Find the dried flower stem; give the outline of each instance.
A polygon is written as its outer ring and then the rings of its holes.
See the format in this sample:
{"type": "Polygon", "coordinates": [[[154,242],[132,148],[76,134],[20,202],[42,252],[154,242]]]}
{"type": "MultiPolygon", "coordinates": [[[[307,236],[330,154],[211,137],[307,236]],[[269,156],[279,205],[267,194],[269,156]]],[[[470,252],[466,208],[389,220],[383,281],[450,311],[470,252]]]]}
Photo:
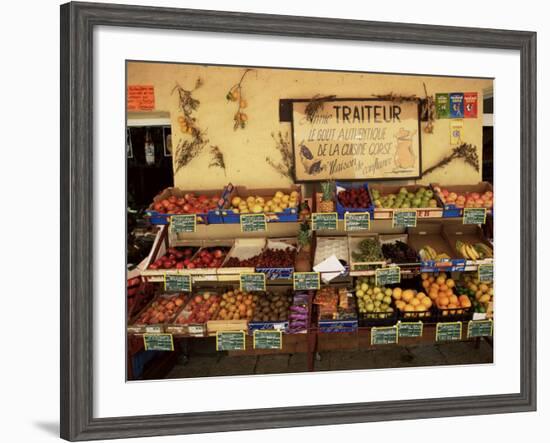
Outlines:
{"type": "Polygon", "coordinates": [[[275,142],[275,147],[281,155],[282,161],[276,163],[271,157],[266,157],[266,162],[281,175],[292,180],[294,173],[294,165],[291,144],[288,137],[288,133],[283,134],[279,131],[276,136],[273,132],[271,135],[275,142]]]}
{"type": "Polygon", "coordinates": [[[219,148],[218,146],[211,146],[210,149],[211,154],[213,158],[212,159],[211,164],[210,162],[209,167],[219,167],[223,169],[225,174],[226,167],[223,154],[219,148]]]}
{"type": "Polygon", "coordinates": [[[232,86],[226,95],[226,99],[230,101],[234,101],[238,102],[238,107],[236,112],[234,116],[234,130],[237,130],[239,127],[243,129],[245,128],[248,117],[242,110],[247,107],[247,101],[243,98],[242,85],[246,75],[254,69],[247,68],[242,75],[238,83],[232,86]]]}

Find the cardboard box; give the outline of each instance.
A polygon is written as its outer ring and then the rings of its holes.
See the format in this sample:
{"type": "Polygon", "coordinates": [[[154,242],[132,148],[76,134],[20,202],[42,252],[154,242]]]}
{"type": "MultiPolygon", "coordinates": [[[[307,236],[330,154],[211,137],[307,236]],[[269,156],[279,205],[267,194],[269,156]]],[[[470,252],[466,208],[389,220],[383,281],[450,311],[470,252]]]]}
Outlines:
{"type": "MultiPolygon", "coordinates": [[[[204,195],[210,198],[218,197],[217,202],[218,208],[223,206],[225,189],[221,190],[182,190],[172,187],[168,187],[153,198],[153,202],[146,211],[146,215],[149,217],[151,224],[167,225],[169,222],[169,217],[176,214],[165,213],[155,210],[155,204],[172,196],[180,198],[189,193],[195,194],[196,196],[204,195]]],[[[223,221],[215,208],[204,213],[197,214],[197,224],[207,224],[222,223],[223,221]]]]}
{"type": "Polygon", "coordinates": [[[216,332],[243,331],[248,332],[248,324],[246,320],[211,320],[207,322],[207,332],[208,336],[215,336],[216,332]]]}
{"type": "Polygon", "coordinates": [[[427,245],[431,246],[439,254],[445,254],[450,257],[431,260],[426,260],[420,257],[421,269],[422,272],[440,272],[465,271],[466,260],[458,256],[456,252],[449,243],[443,231],[443,227],[438,223],[429,223],[420,227],[408,228],[409,244],[420,254],[420,250],[427,245]]]}
{"type": "Polygon", "coordinates": [[[372,271],[377,268],[385,266],[386,262],[381,253],[379,260],[369,261],[359,261],[353,258],[353,253],[359,251],[359,244],[366,239],[371,239],[379,244],[379,234],[350,234],[348,237],[349,259],[350,267],[350,275],[361,275],[355,272],[368,271],[372,271]]]}
{"type": "MultiPolygon", "coordinates": [[[[482,243],[486,245],[492,249],[493,247],[491,243],[486,239],[481,228],[477,225],[464,225],[458,223],[454,224],[446,225],[443,228],[444,235],[448,242],[455,250],[455,254],[461,258],[463,258],[457,250],[456,252],[456,242],[460,241],[471,244],[482,243]]],[[[495,258],[490,257],[483,259],[473,260],[469,258],[466,258],[467,266],[476,266],[480,264],[486,264],[493,263],[494,259],[495,258]]]]}
{"type": "MultiPolygon", "coordinates": [[[[450,192],[454,192],[458,194],[463,194],[475,192],[481,194],[489,191],[493,192],[493,188],[491,184],[487,182],[482,182],[472,185],[442,185],[438,183],[432,183],[431,186],[438,201],[438,205],[443,207],[443,217],[462,217],[463,213],[463,208],[457,207],[455,203],[443,203],[441,193],[437,191],[438,188],[442,189],[446,189],[450,192]]],[[[492,208],[487,210],[488,215],[493,212],[492,208]]]]}
{"type": "Polygon", "coordinates": [[[177,294],[160,294],[155,297],[135,316],[130,320],[127,326],[127,332],[133,334],[156,333],[163,333],[165,326],[173,321],[181,310],[183,306],[175,311],[174,315],[170,318],[166,319],[166,321],[162,323],[150,324],[141,323],[138,321],[142,315],[142,314],[146,312],[152,304],[162,298],[168,298],[173,296],[177,294]]]}
{"type": "Polygon", "coordinates": [[[234,212],[231,202],[234,197],[239,197],[244,200],[248,197],[253,196],[262,197],[265,202],[272,200],[276,193],[280,191],[288,195],[292,192],[298,192],[298,197],[296,206],[287,208],[280,212],[269,212],[265,213],[267,222],[293,222],[298,220],[300,202],[302,201],[301,196],[301,188],[297,185],[293,185],[288,188],[248,188],[245,186],[234,186],[230,184],[226,188],[223,204],[216,213],[223,218],[223,223],[227,223],[231,224],[240,223],[240,214],[234,212]]]}
{"type": "MultiPolygon", "coordinates": [[[[371,184],[369,189],[370,189],[371,202],[375,203],[375,199],[373,197],[373,189],[379,192],[381,197],[390,194],[398,194],[401,188],[406,188],[408,192],[416,193],[417,190],[421,188],[426,188],[426,186],[416,185],[377,185],[371,184]]],[[[417,210],[417,218],[422,219],[440,218],[443,217],[443,209],[440,202],[434,196],[431,198],[435,199],[438,206],[434,208],[432,207],[427,207],[409,208],[417,210]]],[[[393,219],[394,208],[386,208],[374,207],[374,219],[393,219]]]]}
{"type": "MultiPolygon", "coordinates": [[[[261,272],[266,274],[266,279],[270,280],[281,279],[291,279],[294,271],[294,264],[290,267],[256,267],[256,272],[261,272]]],[[[267,239],[264,249],[262,253],[269,249],[276,250],[286,249],[287,247],[291,247],[295,251],[297,251],[297,238],[277,238],[275,239],[267,239]]]]}
{"type": "Polygon", "coordinates": [[[235,257],[241,260],[247,259],[255,256],[261,254],[266,244],[266,238],[236,238],[233,247],[227,255],[222,267],[217,270],[218,280],[221,281],[238,281],[241,273],[251,273],[255,272],[255,266],[245,267],[227,267],[227,263],[229,259],[235,257]]]}

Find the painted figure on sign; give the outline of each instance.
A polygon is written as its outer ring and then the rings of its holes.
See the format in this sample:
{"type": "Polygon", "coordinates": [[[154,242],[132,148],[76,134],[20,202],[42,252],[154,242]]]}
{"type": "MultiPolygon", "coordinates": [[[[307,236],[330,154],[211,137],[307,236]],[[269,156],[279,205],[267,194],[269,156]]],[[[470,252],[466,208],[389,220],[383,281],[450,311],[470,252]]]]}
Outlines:
{"type": "Polygon", "coordinates": [[[396,139],[396,150],[394,158],[394,162],[397,169],[410,169],[414,167],[416,160],[416,156],[413,150],[413,141],[412,137],[415,135],[416,131],[409,131],[403,128],[401,128],[394,136],[396,139]]]}

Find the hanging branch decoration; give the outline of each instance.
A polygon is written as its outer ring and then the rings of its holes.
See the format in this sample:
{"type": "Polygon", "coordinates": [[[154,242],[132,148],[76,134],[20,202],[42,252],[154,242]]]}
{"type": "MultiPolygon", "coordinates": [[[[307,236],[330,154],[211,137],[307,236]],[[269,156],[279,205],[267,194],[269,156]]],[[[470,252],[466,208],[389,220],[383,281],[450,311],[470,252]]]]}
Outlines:
{"type": "Polygon", "coordinates": [[[229,101],[238,102],[238,107],[236,112],[234,116],[234,130],[237,130],[240,126],[241,130],[245,128],[248,117],[243,111],[247,106],[247,101],[243,96],[242,85],[246,75],[254,69],[246,69],[242,75],[238,83],[232,86],[226,95],[226,99],[229,101]]]}
{"type": "Polygon", "coordinates": [[[209,168],[214,167],[218,167],[224,170],[224,175],[225,173],[226,167],[223,154],[219,148],[218,146],[211,146],[210,148],[210,152],[212,156],[212,160],[209,165],[209,168]]]}
{"type": "Polygon", "coordinates": [[[433,127],[435,119],[435,103],[432,96],[428,96],[426,87],[424,83],[425,98],[423,99],[415,95],[396,95],[392,93],[380,95],[373,95],[374,98],[384,101],[391,101],[396,103],[407,102],[418,102],[421,106],[421,120],[426,122],[423,130],[427,133],[433,133],[433,127]]]}
{"type": "Polygon", "coordinates": [[[425,98],[421,103],[422,106],[421,111],[421,119],[426,122],[424,129],[425,133],[433,133],[436,110],[435,103],[433,96],[429,96],[427,90],[425,83],[423,83],[424,90],[425,94],[425,98]]]}
{"type": "Polygon", "coordinates": [[[476,146],[471,144],[464,143],[452,149],[452,153],[434,165],[427,169],[423,171],[423,176],[432,172],[437,169],[442,167],[448,164],[455,159],[462,158],[465,162],[471,166],[479,172],[480,168],[479,159],[476,146]]]}
{"type": "Polygon", "coordinates": [[[202,86],[202,79],[198,77],[192,90],[187,90],[178,84],[173,88],[172,93],[177,92],[178,96],[179,105],[182,115],[178,117],[181,133],[191,135],[191,140],[180,138],[175,150],[174,157],[177,172],[201,153],[208,141],[205,136],[206,132],[201,130],[198,126],[193,114],[198,108],[201,102],[192,96],[193,92],[202,86]]]}
{"type": "Polygon", "coordinates": [[[314,119],[318,112],[322,110],[324,106],[325,102],[332,100],[337,96],[334,95],[322,96],[318,95],[313,96],[307,105],[305,109],[306,118],[309,122],[313,122],[314,119]]]}
{"type": "Polygon", "coordinates": [[[292,180],[294,175],[294,165],[291,145],[288,133],[282,134],[280,130],[276,136],[273,132],[271,135],[275,142],[275,148],[281,155],[282,161],[276,163],[271,157],[266,157],[266,162],[281,175],[292,180]]]}

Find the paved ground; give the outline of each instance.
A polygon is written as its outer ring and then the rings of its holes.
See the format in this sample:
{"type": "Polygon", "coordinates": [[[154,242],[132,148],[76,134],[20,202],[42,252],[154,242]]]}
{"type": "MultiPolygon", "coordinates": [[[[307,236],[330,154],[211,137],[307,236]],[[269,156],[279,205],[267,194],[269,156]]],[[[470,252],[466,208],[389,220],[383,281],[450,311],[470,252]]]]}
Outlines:
{"type": "MultiPolygon", "coordinates": [[[[395,346],[381,347],[375,350],[347,351],[333,351],[320,353],[315,362],[315,371],[365,369],[426,366],[468,364],[492,363],[493,359],[492,347],[486,341],[481,341],[480,347],[476,348],[473,342],[464,342],[408,346],[395,346]]],[[[183,378],[217,376],[303,372],[307,370],[306,354],[286,354],[255,356],[228,356],[224,353],[209,353],[192,356],[188,359],[180,358],[177,364],[170,372],[166,378],[183,378]]]]}

